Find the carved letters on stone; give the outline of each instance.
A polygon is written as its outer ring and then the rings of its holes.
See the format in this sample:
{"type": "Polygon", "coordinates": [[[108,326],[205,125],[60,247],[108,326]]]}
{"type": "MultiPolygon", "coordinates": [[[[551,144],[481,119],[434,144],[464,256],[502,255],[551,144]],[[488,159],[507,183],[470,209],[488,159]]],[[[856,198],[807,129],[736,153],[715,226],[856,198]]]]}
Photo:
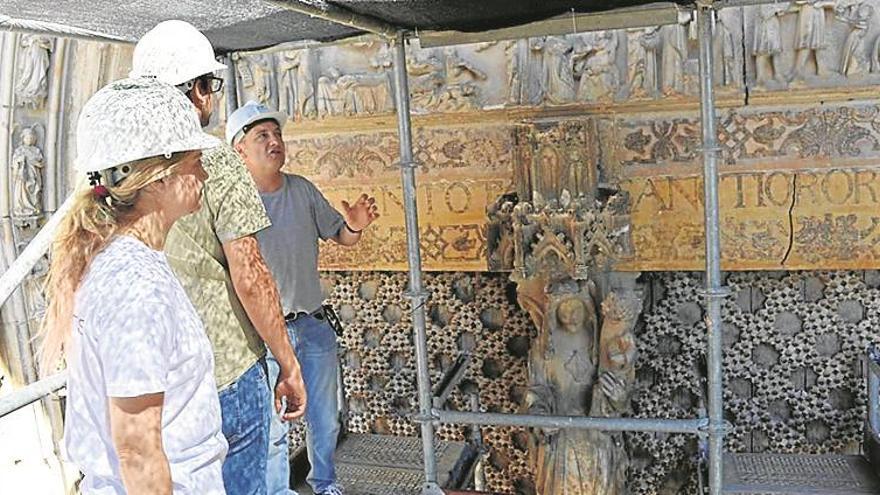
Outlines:
{"type": "Polygon", "coordinates": [[[52,48],[52,42],[47,38],[42,36],[26,34],[21,37],[15,85],[16,104],[36,109],[44,105],[48,92],[48,83],[50,60],[50,52],[52,48]]]}
{"type": "MultiPolygon", "coordinates": [[[[419,165],[417,190],[424,264],[427,270],[486,270],[486,207],[512,188],[514,133],[508,126],[477,128],[418,128],[414,134],[415,158],[419,165]]],[[[398,163],[398,143],[395,131],[370,134],[336,134],[287,140],[289,162],[286,170],[309,177],[335,206],[342,200],[350,201],[364,191],[376,197],[381,217],[355,248],[338,247],[331,243],[321,247],[321,262],[322,269],[349,269],[354,266],[364,269],[399,270],[406,268],[406,238],[403,219],[403,204],[398,163]]]]}

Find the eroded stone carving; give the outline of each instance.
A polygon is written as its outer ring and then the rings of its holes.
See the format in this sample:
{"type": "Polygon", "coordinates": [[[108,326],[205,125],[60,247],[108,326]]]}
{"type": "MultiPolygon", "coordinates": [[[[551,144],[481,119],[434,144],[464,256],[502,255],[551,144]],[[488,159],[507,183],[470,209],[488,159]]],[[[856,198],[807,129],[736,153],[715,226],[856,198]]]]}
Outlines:
{"type": "Polygon", "coordinates": [[[761,5],[756,18],[752,48],[752,52],[755,58],[757,80],[758,84],[780,77],[781,73],[777,64],[777,57],[783,51],[780,18],[786,10],[775,5],[761,5]]]}
{"type": "Polygon", "coordinates": [[[21,49],[18,55],[18,67],[15,88],[16,101],[18,105],[34,108],[42,108],[48,93],[48,72],[50,64],[50,52],[52,48],[52,43],[48,38],[37,35],[23,35],[20,42],[21,49]]]}
{"type": "Polygon", "coordinates": [[[21,220],[33,219],[42,213],[42,200],[44,157],[42,151],[36,146],[38,125],[22,129],[20,136],[20,144],[13,152],[11,165],[12,171],[12,210],[13,216],[21,220]]]}
{"type": "Polygon", "coordinates": [[[790,9],[786,13],[793,13],[797,15],[794,47],[795,51],[795,63],[791,73],[787,79],[792,80],[805,77],[808,62],[811,58],[815,66],[815,74],[820,77],[826,74],[818,52],[826,48],[826,11],[834,8],[836,0],[796,0],[791,3],[790,9]]]}
{"type": "Polygon", "coordinates": [[[619,74],[616,64],[616,57],[618,45],[618,39],[615,32],[611,31],[589,32],[581,38],[580,45],[575,49],[572,58],[574,76],[579,80],[576,97],[580,101],[601,101],[613,99],[619,85],[619,74]]]}
{"type": "Polygon", "coordinates": [[[836,18],[848,25],[849,29],[844,45],[841,57],[839,72],[847,77],[866,72],[867,65],[863,57],[864,49],[864,41],[874,10],[872,6],[863,2],[844,6],[838,6],[835,10],[836,18]]]}
{"type": "Polygon", "coordinates": [[[680,94],[684,92],[685,62],[688,58],[687,41],[687,32],[685,26],[677,24],[662,26],[661,31],[662,42],[661,65],[661,89],[664,95],[680,94]]]}
{"type": "MultiPolygon", "coordinates": [[[[607,283],[607,270],[613,260],[631,254],[628,226],[628,201],[624,193],[600,198],[594,171],[583,170],[593,165],[569,154],[576,149],[586,152],[590,149],[582,131],[589,126],[582,122],[568,122],[549,128],[537,125],[523,126],[519,140],[522,176],[518,180],[519,200],[510,195],[502,198],[490,210],[490,232],[512,240],[495,239],[496,262],[513,261],[512,279],[517,285],[517,300],[530,316],[539,332],[529,352],[529,386],[524,409],[539,414],[614,416],[626,413],[635,377],[635,347],[632,329],[641,307],[641,298],[634,286],[635,276],[615,278],[615,282],[607,283]],[[601,315],[598,302],[604,298],[601,315]]],[[[535,482],[537,494],[572,494],[591,493],[607,495],[625,493],[627,458],[621,435],[565,429],[533,432],[530,453],[536,476],[535,482]]]]}

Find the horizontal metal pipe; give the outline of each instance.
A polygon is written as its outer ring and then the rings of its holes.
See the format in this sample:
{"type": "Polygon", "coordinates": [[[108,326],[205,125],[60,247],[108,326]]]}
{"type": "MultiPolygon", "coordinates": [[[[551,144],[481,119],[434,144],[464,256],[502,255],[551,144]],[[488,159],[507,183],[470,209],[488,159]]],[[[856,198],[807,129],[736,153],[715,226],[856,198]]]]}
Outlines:
{"type": "Polygon", "coordinates": [[[21,253],[13,262],[0,278],[0,306],[4,303],[31,272],[36,263],[48,250],[54,238],[55,231],[58,227],[61,221],[73,204],[74,191],[49,219],[21,253]]]}
{"type": "Polygon", "coordinates": [[[300,13],[357,29],[373,33],[389,39],[395,39],[402,27],[395,26],[383,20],[359,14],[339,6],[324,1],[280,0],[263,0],[263,2],[283,9],[300,13]]]}
{"type": "Polygon", "coordinates": [[[708,419],[660,419],[638,418],[610,418],[571,416],[556,416],[491,413],[438,410],[434,409],[433,413],[441,423],[530,427],[551,428],[565,428],[588,429],[608,431],[630,431],[702,434],[708,423],[708,419]]]}
{"type": "Polygon", "coordinates": [[[0,398],[0,418],[31,404],[66,386],[68,374],[67,370],[63,371],[33,383],[0,398]]]}
{"type": "Polygon", "coordinates": [[[49,22],[13,18],[7,15],[0,14],[0,31],[4,30],[46,35],[52,35],[67,38],[79,39],[89,41],[112,43],[133,44],[137,39],[127,39],[87,29],[49,22]]]}

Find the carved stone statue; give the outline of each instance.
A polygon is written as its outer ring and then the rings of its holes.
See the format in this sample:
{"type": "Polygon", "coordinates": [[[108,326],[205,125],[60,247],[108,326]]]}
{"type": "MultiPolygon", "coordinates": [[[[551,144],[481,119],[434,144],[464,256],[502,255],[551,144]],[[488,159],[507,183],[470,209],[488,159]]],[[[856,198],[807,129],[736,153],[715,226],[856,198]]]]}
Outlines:
{"type": "Polygon", "coordinates": [[[760,84],[779,77],[780,73],[777,64],[777,56],[783,51],[781,35],[780,16],[786,11],[774,5],[761,5],[758,10],[754,32],[752,52],[755,58],[757,82],[760,84]]]}
{"type": "Polygon", "coordinates": [[[543,102],[551,104],[562,104],[571,103],[575,96],[575,87],[571,57],[573,46],[571,42],[563,37],[547,37],[531,46],[533,51],[543,53],[543,62],[541,66],[541,85],[544,89],[543,102]]]}
{"type": "MultiPolygon", "coordinates": [[[[549,143],[572,140],[571,150],[590,149],[586,142],[574,147],[575,136],[588,124],[572,122],[552,129],[535,124],[530,132],[523,126],[518,142],[527,143],[522,156],[530,166],[516,186],[521,196],[506,196],[489,210],[492,236],[508,236],[513,242],[497,239],[495,261],[503,263],[512,258],[512,279],[517,285],[517,300],[528,313],[538,331],[529,353],[529,388],[523,408],[533,414],[605,417],[621,416],[628,412],[635,376],[635,344],[632,330],[642,305],[635,286],[636,273],[625,276],[606,273],[611,260],[631,251],[621,245],[628,241],[619,225],[628,223],[628,203],[618,195],[599,200],[595,182],[583,177],[595,177],[595,172],[577,169],[590,167],[580,158],[568,159],[568,147],[550,148],[549,143]],[[601,316],[598,302],[605,295],[601,316]]],[[[622,434],[579,429],[535,429],[530,434],[529,449],[538,495],[625,495],[628,458],[622,434]]]]}
{"type": "Polygon", "coordinates": [[[281,53],[281,60],[278,69],[281,74],[281,83],[283,90],[283,97],[281,100],[279,109],[285,111],[291,120],[295,119],[296,115],[301,113],[300,105],[303,100],[301,93],[300,73],[301,62],[303,51],[286,51],[281,53]]]}
{"type": "Polygon", "coordinates": [[[630,43],[629,63],[630,67],[629,87],[631,96],[647,96],[654,97],[658,95],[659,85],[659,51],[661,44],[660,27],[649,27],[642,31],[636,43],[630,43]]]}
{"type": "Polygon", "coordinates": [[[18,57],[18,67],[15,85],[15,92],[17,104],[37,109],[43,105],[48,93],[48,72],[50,61],[51,40],[37,35],[23,35],[20,42],[21,50],[18,57]]]}
{"type": "Polygon", "coordinates": [[[873,6],[860,1],[859,3],[839,7],[835,11],[836,18],[849,25],[849,31],[842,51],[839,72],[847,77],[866,72],[866,65],[863,59],[864,45],[864,39],[874,12],[873,6]]]}
{"type": "Polygon", "coordinates": [[[598,101],[612,99],[619,85],[619,74],[616,64],[616,58],[618,42],[616,34],[612,31],[589,32],[584,35],[582,45],[576,48],[572,56],[573,70],[579,80],[576,98],[582,101],[598,101]]]}
{"type": "Polygon", "coordinates": [[[20,138],[21,144],[13,151],[12,164],[13,179],[12,183],[13,193],[13,216],[19,218],[30,218],[38,216],[42,211],[42,192],[43,184],[42,171],[44,167],[44,157],[42,151],[36,146],[37,134],[35,128],[29,127],[22,130],[20,138]]]}
{"type": "Polygon", "coordinates": [[[818,53],[826,47],[826,11],[834,8],[836,0],[794,0],[788,12],[797,14],[795,40],[794,47],[796,51],[795,64],[788,80],[804,77],[808,60],[812,58],[816,67],[816,75],[823,76],[824,72],[818,53]]]}
{"type": "Polygon", "coordinates": [[[684,65],[687,58],[687,34],[685,26],[677,24],[662,26],[661,31],[662,36],[661,69],[661,89],[664,95],[680,94],[684,92],[684,65]]]}
{"type": "Polygon", "coordinates": [[[723,20],[719,17],[716,27],[716,33],[714,43],[714,49],[717,56],[716,62],[718,79],[724,87],[737,84],[737,63],[734,36],[723,20]]]}

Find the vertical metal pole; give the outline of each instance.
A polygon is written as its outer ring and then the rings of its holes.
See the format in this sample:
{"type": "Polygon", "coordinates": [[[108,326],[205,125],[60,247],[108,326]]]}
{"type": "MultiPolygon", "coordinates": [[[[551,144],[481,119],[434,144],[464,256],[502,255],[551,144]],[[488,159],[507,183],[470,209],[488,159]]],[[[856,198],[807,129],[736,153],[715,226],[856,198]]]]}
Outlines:
{"type": "Polygon", "coordinates": [[[871,361],[870,355],[867,359],[868,407],[868,416],[870,427],[874,433],[880,432],[880,376],[877,376],[876,367],[871,361]]]}
{"type": "Polygon", "coordinates": [[[409,269],[409,287],[407,296],[411,299],[415,349],[416,353],[419,406],[419,415],[423,448],[425,479],[422,494],[443,494],[437,483],[436,460],[434,456],[434,433],[431,418],[432,412],[431,387],[427,359],[425,303],[427,295],[422,286],[421,265],[415,179],[415,165],[413,158],[408,83],[407,76],[405,39],[404,34],[401,30],[397,36],[394,48],[394,87],[398,121],[400,160],[402,179],[405,220],[407,236],[407,253],[409,269]]]}
{"type": "Polygon", "coordinates": [[[224,57],[223,63],[227,66],[224,85],[225,86],[226,106],[226,117],[228,120],[229,117],[238,107],[237,85],[236,78],[234,61],[230,53],[224,57]]]}
{"type": "Polygon", "coordinates": [[[722,488],[722,465],[724,422],[723,417],[721,343],[721,300],[725,294],[721,286],[719,205],[718,194],[717,154],[718,150],[713,79],[713,56],[712,47],[715,10],[710,1],[698,3],[699,43],[699,60],[701,91],[701,110],[704,174],[704,199],[706,254],[706,294],[708,338],[707,360],[708,364],[709,448],[709,489],[711,495],[720,495],[722,488]]]}

